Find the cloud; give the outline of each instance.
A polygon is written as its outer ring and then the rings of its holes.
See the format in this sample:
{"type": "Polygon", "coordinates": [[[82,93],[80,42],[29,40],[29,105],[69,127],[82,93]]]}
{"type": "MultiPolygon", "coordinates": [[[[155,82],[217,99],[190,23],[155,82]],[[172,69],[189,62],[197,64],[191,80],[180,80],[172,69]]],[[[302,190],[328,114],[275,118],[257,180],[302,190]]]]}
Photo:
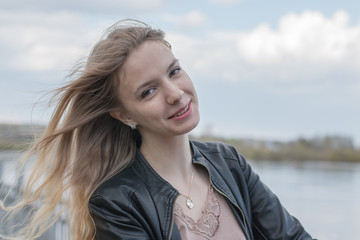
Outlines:
{"type": "Polygon", "coordinates": [[[59,1],[53,0],[37,0],[35,5],[33,1],[14,0],[10,1],[1,1],[0,5],[0,9],[7,10],[20,10],[40,12],[47,12],[68,11],[72,11],[85,13],[108,14],[122,14],[126,13],[144,11],[144,12],[155,11],[162,8],[162,7],[166,2],[163,0],[120,0],[116,1],[110,0],[103,0],[100,2],[96,0],[79,0],[75,1],[71,0],[63,0],[59,1]]]}
{"type": "Polygon", "coordinates": [[[306,62],[310,64],[343,64],[358,65],[360,62],[360,26],[349,27],[349,17],[347,13],[343,11],[336,12],[333,17],[329,19],[325,17],[319,12],[306,11],[301,14],[290,13],[281,18],[277,29],[272,29],[269,25],[265,24],[260,25],[250,33],[241,33],[238,38],[237,48],[239,52],[245,60],[251,63],[258,64],[271,65],[281,63],[290,59],[299,62],[306,62]]]}
{"type": "Polygon", "coordinates": [[[231,5],[236,4],[242,1],[243,0],[211,0],[209,1],[216,4],[227,5],[231,5]]]}
{"type": "MultiPolygon", "coordinates": [[[[31,71],[39,72],[44,71],[51,71],[68,70],[76,60],[86,55],[89,50],[98,39],[105,28],[114,22],[92,22],[87,19],[86,15],[68,11],[44,12],[0,10],[0,50],[2,53],[0,56],[1,65],[0,70],[31,71]]],[[[193,11],[186,14],[177,16],[172,16],[168,15],[168,20],[184,28],[194,28],[206,23],[206,16],[202,13],[197,11],[193,11]]]]}
{"type": "Polygon", "coordinates": [[[78,15],[70,12],[43,13],[0,11],[0,48],[3,53],[0,57],[2,64],[0,69],[7,70],[41,71],[54,70],[63,70],[69,68],[69,62],[75,62],[74,57],[81,57],[88,51],[91,40],[95,39],[94,35],[99,36],[98,32],[101,24],[91,25],[78,15]]]}
{"type": "Polygon", "coordinates": [[[195,11],[195,10],[182,15],[176,15],[166,14],[163,16],[163,20],[167,22],[169,22],[177,26],[179,26],[183,28],[194,28],[199,27],[203,25],[207,22],[207,18],[205,14],[199,11],[195,11]]]}
{"type": "MultiPolygon", "coordinates": [[[[206,75],[206,79],[238,81],[268,78],[290,81],[319,81],[334,73],[338,74],[342,72],[350,73],[359,76],[360,70],[360,24],[351,26],[349,22],[349,15],[343,11],[338,11],[330,18],[325,17],[321,12],[311,11],[305,11],[299,14],[289,13],[280,18],[278,25],[273,28],[265,23],[258,26],[251,31],[240,31],[236,30],[228,31],[213,30],[202,36],[187,36],[186,43],[187,48],[179,52],[183,59],[196,63],[191,66],[191,71],[206,75]]],[[[184,45],[183,38],[175,43],[184,45]]]]}
{"type": "MultiPolygon", "coordinates": [[[[329,18],[325,17],[322,13],[313,11],[305,11],[299,14],[289,13],[280,18],[277,26],[273,27],[264,23],[250,31],[210,29],[211,25],[206,15],[200,11],[192,11],[182,15],[165,15],[162,19],[186,30],[175,29],[167,31],[167,36],[172,45],[177,56],[183,63],[188,64],[189,71],[208,80],[242,81],[265,78],[264,76],[282,80],[307,79],[323,79],[334,71],[340,72],[345,71],[359,75],[360,55],[360,23],[356,25],[349,25],[349,15],[343,11],[339,11],[329,18]],[[187,29],[201,29],[201,34],[187,31],[187,29]]],[[[89,21],[84,15],[80,15],[73,12],[63,11],[44,13],[21,11],[0,11],[0,51],[1,69],[36,71],[57,70],[69,69],[76,60],[86,54],[102,33],[103,29],[111,24],[106,22],[94,23],[89,21]]]]}

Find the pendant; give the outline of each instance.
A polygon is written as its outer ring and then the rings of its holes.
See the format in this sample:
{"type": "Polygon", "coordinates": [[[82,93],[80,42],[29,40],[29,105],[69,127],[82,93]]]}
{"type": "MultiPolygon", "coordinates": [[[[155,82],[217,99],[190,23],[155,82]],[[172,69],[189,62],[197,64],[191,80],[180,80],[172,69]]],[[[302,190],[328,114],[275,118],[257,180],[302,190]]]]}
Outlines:
{"type": "Polygon", "coordinates": [[[193,203],[191,199],[189,198],[187,198],[186,203],[187,207],[190,209],[194,208],[193,207],[193,203]]]}

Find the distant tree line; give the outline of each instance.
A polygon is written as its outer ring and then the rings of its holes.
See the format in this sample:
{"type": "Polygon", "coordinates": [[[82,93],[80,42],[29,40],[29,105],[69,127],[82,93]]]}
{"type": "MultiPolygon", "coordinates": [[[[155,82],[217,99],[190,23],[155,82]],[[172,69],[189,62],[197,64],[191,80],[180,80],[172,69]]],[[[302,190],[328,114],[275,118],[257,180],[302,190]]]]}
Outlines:
{"type": "Polygon", "coordinates": [[[36,125],[32,126],[28,125],[6,124],[0,124],[0,150],[23,150],[27,148],[33,141],[35,136],[41,135],[45,129],[45,127],[41,125],[36,125]]]}
{"type": "Polygon", "coordinates": [[[213,136],[205,136],[195,137],[193,135],[191,139],[203,141],[220,141],[233,146],[237,149],[237,151],[249,159],[256,160],[272,160],[276,161],[305,160],[343,161],[350,162],[360,162],[360,149],[355,147],[351,138],[342,136],[322,136],[310,138],[299,138],[295,140],[285,142],[281,141],[270,141],[249,139],[231,138],[224,138],[213,136]]]}
{"type": "MultiPolygon", "coordinates": [[[[243,155],[248,159],[257,160],[275,160],[279,161],[298,160],[318,160],[335,161],[360,162],[360,148],[355,147],[353,141],[350,137],[340,136],[322,136],[310,138],[300,138],[290,141],[272,141],[237,138],[226,138],[210,135],[205,135],[198,137],[192,135],[190,139],[204,141],[220,141],[233,146],[243,155]]],[[[0,150],[24,150],[33,142],[34,136],[38,136],[44,131],[45,127],[43,126],[0,124],[0,150]]]]}

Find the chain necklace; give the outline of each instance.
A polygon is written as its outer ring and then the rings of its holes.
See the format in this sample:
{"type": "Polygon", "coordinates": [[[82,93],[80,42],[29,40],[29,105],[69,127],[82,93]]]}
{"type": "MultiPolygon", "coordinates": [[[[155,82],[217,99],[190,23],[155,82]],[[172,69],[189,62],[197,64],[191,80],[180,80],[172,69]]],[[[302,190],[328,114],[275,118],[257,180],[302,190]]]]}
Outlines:
{"type": "Polygon", "coordinates": [[[192,186],[193,178],[193,172],[192,170],[191,176],[189,190],[188,195],[185,195],[181,193],[179,194],[183,196],[186,198],[186,204],[189,209],[192,209],[194,205],[193,202],[190,197],[191,190],[192,186]]]}

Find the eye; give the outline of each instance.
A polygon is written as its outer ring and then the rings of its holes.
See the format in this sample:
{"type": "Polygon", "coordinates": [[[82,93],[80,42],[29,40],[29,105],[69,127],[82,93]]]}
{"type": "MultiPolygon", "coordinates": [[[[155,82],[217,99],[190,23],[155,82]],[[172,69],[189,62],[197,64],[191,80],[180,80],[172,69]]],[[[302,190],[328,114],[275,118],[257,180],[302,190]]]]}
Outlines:
{"type": "Polygon", "coordinates": [[[174,69],[170,72],[169,76],[172,77],[180,72],[181,68],[179,67],[178,67],[174,69]]]}
{"type": "Polygon", "coordinates": [[[150,89],[146,89],[141,95],[141,98],[144,98],[151,94],[155,91],[155,88],[148,88],[150,89]]]}

